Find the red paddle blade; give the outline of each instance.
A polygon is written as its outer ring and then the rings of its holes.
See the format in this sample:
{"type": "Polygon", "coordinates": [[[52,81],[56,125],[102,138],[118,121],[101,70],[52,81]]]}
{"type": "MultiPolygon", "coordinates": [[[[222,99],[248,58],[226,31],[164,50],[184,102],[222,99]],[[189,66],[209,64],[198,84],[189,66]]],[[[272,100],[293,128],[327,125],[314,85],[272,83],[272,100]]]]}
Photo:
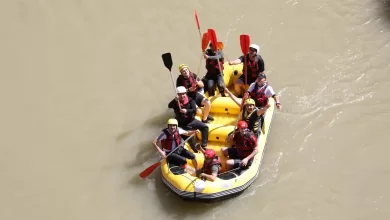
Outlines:
{"type": "Polygon", "coordinates": [[[200,29],[200,27],[198,17],[196,9],[195,11],[195,17],[198,29],[199,31],[200,29]]]}
{"type": "Polygon", "coordinates": [[[240,43],[242,52],[245,56],[249,51],[250,39],[251,38],[247,35],[242,34],[241,36],[240,34],[240,43]]]}
{"type": "Polygon", "coordinates": [[[202,41],[202,51],[205,51],[208,45],[210,40],[209,39],[208,33],[207,32],[203,34],[202,41]]]}
{"type": "Polygon", "coordinates": [[[161,162],[159,161],[145,169],[145,170],[141,172],[139,176],[142,178],[146,178],[148,176],[159,166],[161,162]]]}
{"type": "Polygon", "coordinates": [[[218,43],[215,31],[212,29],[208,29],[208,35],[213,46],[217,51],[217,49],[218,43]]]}

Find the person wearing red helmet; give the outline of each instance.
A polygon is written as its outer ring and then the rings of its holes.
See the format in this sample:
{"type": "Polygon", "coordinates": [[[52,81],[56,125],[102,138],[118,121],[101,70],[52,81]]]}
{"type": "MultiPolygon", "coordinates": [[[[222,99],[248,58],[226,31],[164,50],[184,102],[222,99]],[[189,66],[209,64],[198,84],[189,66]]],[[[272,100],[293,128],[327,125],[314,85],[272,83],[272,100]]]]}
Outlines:
{"type": "Polygon", "coordinates": [[[229,148],[225,147],[221,149],[224,156],[230,158],[226,162],[227,170],[229,170],[240,167],[247,167],[251,165],[253,161],[254,156],[258,153],[257,139],[254,133],[248,129],[248,124],[244,121],[240,120],[237,125],[238,129],[235,132],[233,139],[234,147],[229,148]]]}
{"type": "Polygon", "coordinates": [[[201,172],[199,175],[199,178],[204,179],[206,179],[213,182],[216,178],[218,174],[221,170],[221,161],[219,157],[217,156],[216,152],[212,149],[208,149],[204,151],[204,157],[205,157],[203,169],[202,167],[201,172]]]}

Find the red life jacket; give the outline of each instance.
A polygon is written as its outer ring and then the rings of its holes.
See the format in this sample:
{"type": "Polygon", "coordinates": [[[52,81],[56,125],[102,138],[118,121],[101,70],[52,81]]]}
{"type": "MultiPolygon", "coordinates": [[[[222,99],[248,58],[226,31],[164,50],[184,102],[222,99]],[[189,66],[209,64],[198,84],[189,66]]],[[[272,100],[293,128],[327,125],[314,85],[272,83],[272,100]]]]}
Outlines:
{"type": "Polygon", "coordinates": [[[181,77],[181,85],[185,87],[187,89],[188,89],[192,87],[197,87],[197,83],[193,73],[191,71],[187,80],[184,76],[180,75],[179,77],[181,77]]]}
{"type": "MultiPolygon", "coordinates": [[[[214,59],[207,59],[206,62],[207,75],[211,76],[215,76],[219,74],[220,74],[219,67],[219,63],[221,67],[221,69],[222,73],[224,69],[223,63],[224,65],[224,59],[219,59],[219,61],[218,61],[214,59]]],[[[214,52],[210,52],[208,53],[212,53],[214,52]]]]}
{"type": "Polygon", "coordinates": [[[218,172],[221,172],[222,167],[220,158],[217,156],[212,159],[210,163],[205,163],[204,166],[204,173],[208,174],[209,175],[213,174],[211,172],[211,167],[214,165],[219,165],[219,169],[218,172]]]}
{"type": "MultiPolygon", "coordinates": [[[[259,72],[260,72],[258,63],[259,59],[258,55],[257,54],[254,61],[250,60],[249,55],[249,53],[246,58],[246,63],[247,64],[243,65],[243,73],[245,73],[245,68],[249,68],[246,70],[248,71],[247,74],[248,79],[247,79],[249,84],[255,81],[259,72]]],[[[244,74],[241,76],[244,77],[244,74]]]]}
{"type": "Polygon", "coordinates": [[[253,132],[248,129],[245,131],[247,132],[244,136],[244,137],[239,133],[234,136],[235,143],[236,143],[235,147],[237,148],[238,157],[241,159],[243,159],[248,156],[253,152],[253,150],[257,145],[257,139],[253,132]]]}
{"type": "Polygon", "coordinates": [[[178,106],[178,102],[181,103],[180,104],[180,108],[183,109],[187,109],[189,105],[189,98],[187,95],[183,102],[178,101],[179,102],[176,101],[176,104],[177,108],[175,109],[179,115],[180,113],[184,118],[188,118],[189,117],[188,114],[181,113],[179,108],[178,106]]]}
{"type": "Polygon", "coordinates": [[[268,98],[266,96],[265,91],[268,86],[268,83],[259,90],[258,89],[259,87],[257,83],[256,83],[254,88],[252,92],[249,93],[250,97],[255,100],[255,106],[259,108],[266,106],[268,103],[268,98]]]}
{"type": "Polygon", "coordinates": [[[178,132],[178,128],[172,135],[168,130],[168,128],[166,128],[162,130],[166,136],[166,139],[162,140],[161,141],[162,148],[167,150],[170,151],[172,150],[172,142],[175,141],[177,147],[179,146],[181,142],[181,138],[178,132]]]}

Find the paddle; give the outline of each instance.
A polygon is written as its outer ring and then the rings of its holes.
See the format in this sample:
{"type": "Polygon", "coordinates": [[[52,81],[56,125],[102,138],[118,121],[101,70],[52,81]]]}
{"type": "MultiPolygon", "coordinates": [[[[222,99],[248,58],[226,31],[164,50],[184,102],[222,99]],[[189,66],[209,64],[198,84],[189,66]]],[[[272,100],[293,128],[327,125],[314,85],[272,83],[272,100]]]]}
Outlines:
{"type": "MultiPolygon", "coordinates": [[[[171,69],[172,69],[173,63],[171,53],[164,53],[163,55],[162,53],[162,58],[165,66],[170,72],[171,77],[174,89],[175,97],[177,96],[175,83],[173,77],[171,69]]],[[[181,107],[179,102],[178,100],[178,104],[180,111],[181,109],[181,107]]]]}
{"type": "Polygon", "coordinates": [[[207,32],[206,31],[203,35],[202,40],[202,51],[203,53],[206,49],[208,45],[210,40],[207,32]]]}
{"type": "Polygon", "coordinates": [[[194,136],[196,134],[193,134],[189,137],[182,143],[173,150],[168,154],[167,154],[165,158],[163,158],[159,161],[145,169],[145,170],[141,172],[139,176],[142,178],[146,178],[148,176],[161,164],[162,160],[163,160],[169,156],[174,152],[180,147],[185,144],[188,140],[194,136]]]}
{"type": "Polygon", "coordinates": [[[196,9],[195,11],[195,16],[197,27],[199,32],[200,38],[202,38],[201,34],[199,21],[196,9]]]}
{"type": "Polygon", "coordinates": [[[201,41],[201,45],[202,53],[200,58],[199,67],[198,65],[198,70],[197,74],[199,75],[200,69],[200,67],[202,63],[203,58],[203,54],[205,51],[209,43],[209,39],[207,31],[206,33],[204,33],[202,38],[201,41]]]}
{"type": "Polygon", "coordinates": [[[245,102],[247,98],[247,96],[244,96],[242,99],[240,109],[240,111],[237,118],[233,132],[233,138],[235,133],[235,132],[237,128],[238,122],[244,106],[245,104],[245,102]]]}
{"type": "MultiPolygon", "coordinates": [[[[218,43],[216,34],[214,30],[212,29],[208,29],[208,35],[213,46],[214,46],[215,50],[215,52],[217,55],[218,57],[218,43]]],[[[218,60],[218,66],[221,74],[223,75],[223,74],[219,60],[218,58],[217,62],[218,60]]]]}
{"type": "MultiPolygon", "coordinates": [[[[240,43],[242,52],[244,55],[244,66],[246,66],[246,62],[248,51],[249,53],[250,37],[247,35],[242,34],[241,36],[240,34],[240,43]]],[[[247,68],[245,68],[245,85],[247,85],[247,68]]]]}

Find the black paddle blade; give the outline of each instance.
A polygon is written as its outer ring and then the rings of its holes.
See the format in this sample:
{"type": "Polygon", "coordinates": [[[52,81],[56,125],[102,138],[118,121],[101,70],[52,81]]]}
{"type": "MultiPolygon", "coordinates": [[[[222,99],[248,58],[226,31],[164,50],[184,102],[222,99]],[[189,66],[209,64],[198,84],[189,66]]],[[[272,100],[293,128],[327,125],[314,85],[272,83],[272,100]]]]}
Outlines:
{"type": "Polygon", "coordinates": [[[165,66],[167,68],[171,71],[173,64],[171,53],[164,53],[166,54],[162,54],[162,58],[165,66]]]}

